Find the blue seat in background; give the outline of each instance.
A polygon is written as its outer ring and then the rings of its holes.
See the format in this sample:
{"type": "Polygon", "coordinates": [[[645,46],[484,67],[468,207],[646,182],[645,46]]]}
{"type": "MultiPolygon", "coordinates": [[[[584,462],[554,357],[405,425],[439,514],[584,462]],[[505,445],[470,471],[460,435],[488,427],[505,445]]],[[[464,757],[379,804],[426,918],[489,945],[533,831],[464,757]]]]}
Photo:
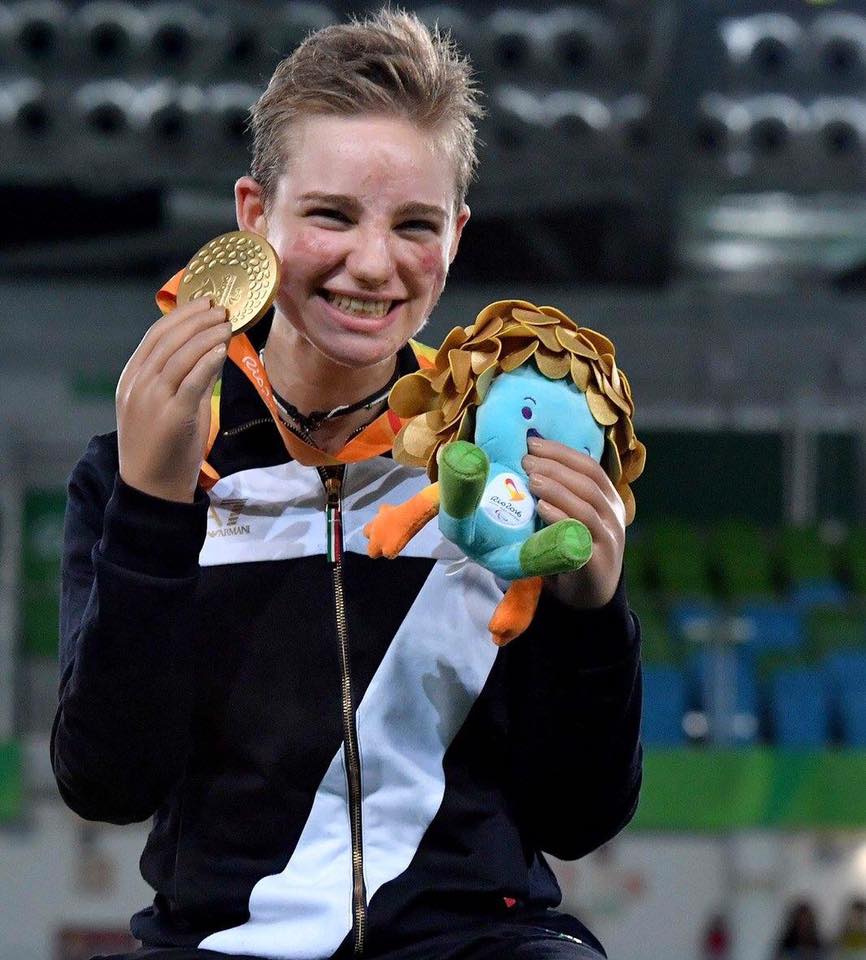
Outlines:
{"type": "MultiPolygon", "coordinates": [[[[723,653],[730,668],[730,677],[736,688],[733,700],[733,720],[732,739],[738,743],[753,743],[758,739],[759,717],[759,704],[758,687],[754,662],[751,651],[741,646],[732,646],[723,653]]],[[[714,673],[718,662],[716,650],[701,648],[691,657],[690,666],[700,707],[711,721],[715,681],[714,673]]]]}
{"type": "Polygon", "coordinates": [[[702,601],[681,601],[672,603],[669,608],[669,623],[671,633],[687,652],[696,645],[691,641],[703,634],[706,624],[715,620],[722,614],[719,607],[713,604],[702,601]]]}
{"type": "Polygon", "coordinates": [[[819,606],[844,606],[849,600],[848,593],[844,586],[835,579],[804,579],[792,585],[789,590],[788,595],[790,600],[798,609],[806,611],[819,606]]]}
{"type": "Polygon", "coordinates": [[[770,720],[775,745],[789,747],[823,747],[828,743],[830,730],[827,692],[822,670],[812,667],[795,667],[778,670],[770,680],[770,720]]]}
{"type": "Polygon", "coordinates": [[[827,654],[824,659],[823,664],[828,693],[834,701],[847,692],[866,691],[866,650],[854,649],[838,649],[827,654]]]}
{"type": "Polygon", "coordinates": [[[749,644],[756,652],[775,650],[784,651],[796,651],[803,647],[805,634],[802,613],[792,603],[768,601],[743,604],[736,610],[735,615],[743,620],[749,644]]]}
{"type": "Polygon", "coordinates": [[[849,687],[842,694],[837,704],[838,715],[843,743],[848,746],[857,747],[866,747],[866,690],[849,687]]]}
{"type": "Polygon", "coordinates": [[[683,672],[677,667],[665,665],[646,665],[643,669],[643,696],[642,739],[644,744],[654,746],[672,746],[682,744],[686,739],[682,723],[683,716],[686,710],[687,686],[683,672]]]}
{"type": "Polygon", "coordinates": [[[827,654],[823,662],[824,674],[831,719],[836,722],[844,742],[851,745],[866,745],[866,660],[866,651],[848,648],[834,651],[827,654]]]}

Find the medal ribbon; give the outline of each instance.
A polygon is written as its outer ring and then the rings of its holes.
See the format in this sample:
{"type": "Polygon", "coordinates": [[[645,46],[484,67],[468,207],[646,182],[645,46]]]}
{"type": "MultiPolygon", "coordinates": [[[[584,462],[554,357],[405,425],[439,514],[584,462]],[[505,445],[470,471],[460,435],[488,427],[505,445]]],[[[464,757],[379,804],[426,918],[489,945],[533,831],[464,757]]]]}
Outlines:
{"type": "Polygon", "coordinates": [[[403,421],[389,410],[384,412],[336,454],[328,454],[311,445],[289,430],[280,417],[266,371],[257,353],[245,333],[232,337],[227,354],[245,374],[259,394],[271,414],[280,433],[287,451],[294,459],[306,466],[330,466],[367,459],[390,450],[394,439],[403,421]]]}
{"type": "MultiPolygon", "coordinates": [[[[289,430],[280,417],[267,374],[256,352],[245,333],[231,338],[228,349],[228,356],[245,374],[270,412],[289,455],[305,466],[331,466],[368,459],[391,450],[394,439],[404,422],[388,408],[336,454],[328,454],[311,445],[289,430]]],[[[210,489],[221,477],[206,460],[219,432],[219,414],[221,383],[220,378],[215,384],[211,400],[211,421],[205,457],[200,470],[199,483],[204,490],[210,489]]],[[[156,298],[160,310],[165,314],[175,307],[178,286],[185,271],[181,269],[159,291],[156,298]]]]}

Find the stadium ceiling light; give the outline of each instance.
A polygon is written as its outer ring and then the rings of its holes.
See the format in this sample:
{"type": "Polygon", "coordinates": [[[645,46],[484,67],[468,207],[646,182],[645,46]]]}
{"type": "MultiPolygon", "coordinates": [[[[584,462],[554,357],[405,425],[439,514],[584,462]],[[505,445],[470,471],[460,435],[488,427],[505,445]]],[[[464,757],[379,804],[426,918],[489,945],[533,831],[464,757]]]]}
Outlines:
{"type": "Polygon", "coordinates": [[[823,97],[814,102],[809,111],[819,143],[825,154],[837,160],[852,159],[860,163],[866,150],[866,102],[852,97],[823,97]]]}
{"type": "Polygon", "coordinates": [[[63,4],[54,0],[23,0],[10,9],[13,20],[11,28],[11,39],[12,53],[17,60],[33,67],[56,63],[64,52],[68,12],[63,4]]]}
{"type": "Polygon", "coordinates": [[[558,90],[550,93],[543,101],[548,123],[558,132],[563,139],[572,145],[583,143],[597,149],[600,145],[599,137],[611,129],[611,111],[604,102],[597,97],[580,91],[558,90]]]}
{"type": "Polygon", "coordinates": [[[146,8],[146,30],[151,64],[160,70],[193,68],[206,69],[211,68],[210,31],[208,20],[189,4],[159,3],[146,8]]]}
{"type": "Polygon", "coordinates": [[[0,128],[6,135],[12,135],[29,143],[42,138],[51,131],[55,123],[54,109],[50,101],[44,84],[36,79],[27,77],[0,84],[0,128]]]}
{"type": "Polygon", "coordinates": [[[779,157],[800,141],[801,136],[808,126],[807,114],[802,104],[793,98],[782,94],[766,94],[745,99],[742,104],[749,117],[747,134],[750,146],[755,153],[763,157],[779,157]]]}
{"type": "Polygon", "coordinates": [[[717,93],[707,93],[700,99],[697,109],[695,133],[695,145],[700,152],[708,156],[723,155],[745,133],[750,121],[749,114],[740,103],[717,93]]]}
{"type": "Polygon", "coordinates": [[[645,95],[638,93],[629,93],[619,98],[611,105],[612,121],[621,145],[625,148],[633,151],[646,150],[653,142],[653,132],[650,127],[649,121],[651,109],[649,100],[645,95]]]}
{"type": "Polygon", "coordinates": [[[521,149],[536,142],[541,131],[547,128],[549,115],[545,105],[532,93],[518,86],[506,85],[495,88],[491,99],[494,106],[491,116],[497,146],[506,150],[521,149]]]}
{"type": "Polygon", "coordinates": [[[609,71],[619,65],[617,54],[617,37],[606,18],[592,10],[575,7],[559,7],[543,17],[540,26],[543,48],[543,61],[555,65],[559,75],[571,78],[577,76],[582,78],[592,75],[599,81],[606,81],[609,71]]]}
{"type": "Polygon", "coordinates": [[[147,17],[130,4],[113,0],[95,0],[85,4],[71,18],[70,29],[79,58],[88,67],[95,65],[116,73],[124,72],[141,60],[147,43],[147,17]]]}
{"type": "Polygon", "coordinates": [[[749,67],[764,76],[779,75],[797,61],[804,44],[804,32],[800,24],[792,17],[779,13],[763,13],[747,17],[726,19],[720,25],[721,34],[731,62],[738,68],[749,67]]]}
{"type": "Polygon", "coordinates": [[[524,11],[511,8],[496,9],[487,19],[486,32],[490,39],[490,70],[504,79],[512,80],[518,77],[529,78],[543,72],[544,66],[540,52],[544,39],[541,27],[541,19],[524,11]]]}
{"type": "Polygon", "coordinates": [[[75,91],[72,100],[73,110],[90,142],[98,148],[113,149],[115,145],[129,138],[134,122],[136,89],[125,80],[115,79],[92,81],[84,84],[75,91]]]}
{"type": "Polygon", "coordinates": [[[811,42],[816,51],[818,59],[824,70],[834,75],[847,77],[863,72],[866,68],[866,18],[857,14],[839,11],[833,11],[816,16],[809,33],[811,42]]]}
{"type": "Polygon", "coordinates": [[[144,87],[137,94],[132,105],[132,110],[136,125],[145,138],[145,142],[153,144],[158,151],[166,146],[178,148],[190,147],[198,139],[193,136],[203,118],[205,98],[202,89],[192,84],[178,85],[169,81],[161,81],[144,87]]]}

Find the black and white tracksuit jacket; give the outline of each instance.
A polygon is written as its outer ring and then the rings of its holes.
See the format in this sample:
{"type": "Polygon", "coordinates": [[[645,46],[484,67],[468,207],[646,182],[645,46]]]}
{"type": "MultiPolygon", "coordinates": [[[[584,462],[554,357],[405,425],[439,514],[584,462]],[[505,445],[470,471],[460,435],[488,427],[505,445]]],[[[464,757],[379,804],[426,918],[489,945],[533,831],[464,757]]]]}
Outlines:
{"type": "MultiPolygon", "coordinates": [[[[325,555],[325,491],[318,471],[290,459],[262,401],[239,369],[227,361],[222,384],[220,433],[209,459],[223,479],[189,505],[161,500],[129,487],[119,477],[116,433],[94,438],[69,478],[62,579],[59,704],[51,740],[53,767],[63,800],[83,818],[120,824],[153,819],[140,870],[156,893],[154,903],[132,917],[131,932],[147,946],[197,946],[219,952],[276,958],[325,958],[359,951],[371,955],[465,928],[468,938],[494,920],[545,926],[597,944],[578,921],[555,911],[561,893],[541,851],[566,859],[581,857],[615,835],[635,812],[641,776],[639,634],[622,585],[603,609],[573,613],[544,593],[532,627],[505,649],[494,647],[485,626],[503,591],[492,574],[463,558],[430,522],[396,560],[369,559],[362,528],[382,502],[402,503],[426,484],[425,474],[381,456],[348,465],[343,480],[342,627],[338,624],[335,574],[325,555]]],[[[268,335],[268,318],[249,334],[257,349],[268,335]]],[[[416,366],[409,346],[399,356],[406,371],[416,366]]]]}

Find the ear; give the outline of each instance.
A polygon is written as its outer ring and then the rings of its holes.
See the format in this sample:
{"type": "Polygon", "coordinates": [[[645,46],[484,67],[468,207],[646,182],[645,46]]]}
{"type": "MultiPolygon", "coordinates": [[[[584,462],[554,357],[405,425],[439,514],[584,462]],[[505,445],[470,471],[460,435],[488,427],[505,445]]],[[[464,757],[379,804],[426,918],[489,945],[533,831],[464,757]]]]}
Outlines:
{"type": "Polygon", "coordinates": [[[458,212],[455,222],[453,235],[449,251],[449,264],[452,263],[457,253],[463,229],[471,215],[470,208],[464,203],[458,212]]]}
{"type": "Polygon", "coordinates": [[[268,226],[262,196],[262,189],[258,182],[249,176],[244,176],[237,180],[234,189],[235,195],[236,217],[239,229],[250,231],[266,237],[268,226]]]}

